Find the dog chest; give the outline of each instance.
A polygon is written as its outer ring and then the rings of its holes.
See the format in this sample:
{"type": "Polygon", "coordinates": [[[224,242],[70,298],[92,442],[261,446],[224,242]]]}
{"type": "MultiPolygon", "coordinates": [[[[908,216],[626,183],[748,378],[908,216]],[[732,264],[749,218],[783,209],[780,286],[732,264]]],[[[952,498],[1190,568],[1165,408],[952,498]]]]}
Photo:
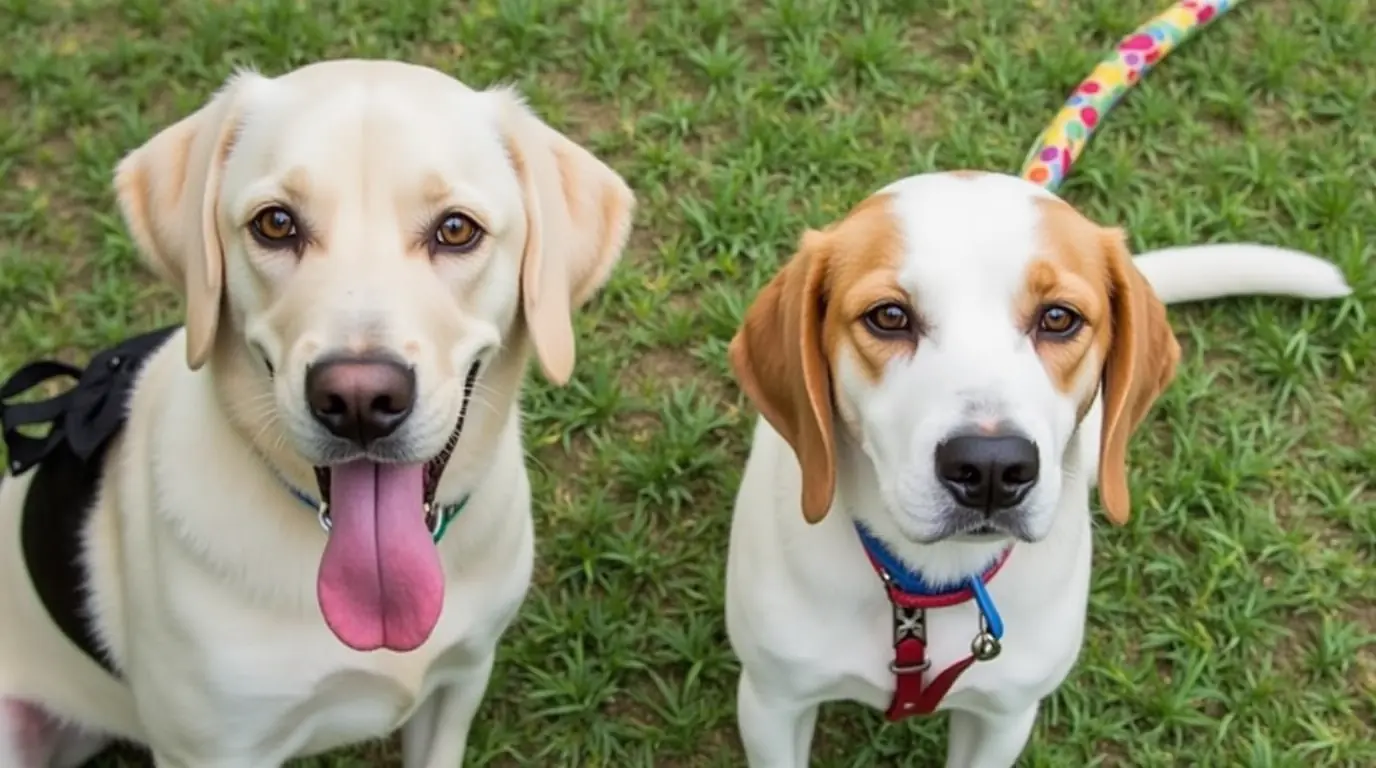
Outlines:
{"type": "Polygon", "coordinates": [[[460,674],[463,642],[437,642],[404,655],[387,652],[357,653],[343,648],[317,628],[280,624],[276,632],[256,626],[257,639],[247,644],[238,634],[205,640],[193,654],[166,647],[161,652],[163,663],[149,669],[142,665],[131,677],[145,722],[164,743],[215,743],[256,754],[294,756],[311,754],[366,740],[384,737],[401,727],[435,689],[460,674]]]}

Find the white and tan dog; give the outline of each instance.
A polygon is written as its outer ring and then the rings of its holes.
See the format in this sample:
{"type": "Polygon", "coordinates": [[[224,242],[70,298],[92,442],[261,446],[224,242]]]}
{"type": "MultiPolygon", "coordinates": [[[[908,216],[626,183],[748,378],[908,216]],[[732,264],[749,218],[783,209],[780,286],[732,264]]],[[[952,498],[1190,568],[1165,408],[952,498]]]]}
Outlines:
{"type": "Polygon", "coordinates": [[[729,352],[742,388],[761,413],[734,511],[727,575],[727,621],[731,645],[743,664],[738,693],[739,730],[753,768],[805,767],[820,703],[846,699],[884,710],[890,719],[949,710],[948,767],[1002,768],[1013,764],[1030,736],[1041,700],[1057,688],[1077,660],[1084,631],[1091,562],[1090,488],[1097,483],[1108,518],[1121,525],[1130,515],[1126,462],[1128,439],[1174,374],[1179,352],[1162,303],[1252,292],[1335,298],[1350,291],[1336,268],[1304,254],[1261,246],[1229,245],[1174,249],[1133,259],[1120,231],[1098,227],[1061,200],[1022,179],[996,174],[940,173],[910,177],[881,190],[826,230],[805,233],[797,253],[755,300],[729,352]]]}
{"type": "Polygon", "coordinates": [[[0,498],[0,766],[18,768],[78,765],[113,736],[149,745],[159,768],[261,768],[402,729],[406,767],[459,766],[500,638],[523,600],[532,572],[533,528],[516,399],[530,349],[552,381],[564,383],[575,362],[571,313],[604,282],[627,239],[634,199],[617,173],[536,118],[510,90],[474,91],[436,70],[394,62],[342,60],[310,65],[277,78],[238,73],[199,111],[163,131],[120,162],[115,185],[129,229],[156,270],[185,291],[186,325],[147,359],[134,388],[126,426],[105,457],[97,503],[81,515],[79,569],[84,600],[77,608],[98,647],[85,654],[54,624],[52,606],[38,599],[18,533],[33,472],[3,482],[0,498]]]}

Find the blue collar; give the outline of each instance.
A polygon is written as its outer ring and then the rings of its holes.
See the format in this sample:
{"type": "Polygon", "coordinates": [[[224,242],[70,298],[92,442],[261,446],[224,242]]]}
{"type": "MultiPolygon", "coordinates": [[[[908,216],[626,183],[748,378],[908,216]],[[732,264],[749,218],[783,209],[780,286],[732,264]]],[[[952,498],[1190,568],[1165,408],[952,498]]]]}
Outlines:
{"type": "Polygon", "coordinates": [[[892,600],[900,600],[909,607],[933,608],[950,606],[973,599],[989,625],[990,632],[997,638],[1002,637],[1003,629],[1001,618],[985,585],[999,570],[1011,551],[1011,546],[1003,551],[981,571],[951,582],[933,583],[908,566],[877,537],[857,521],[855,527],[864,548],[872,564],[886,583],[892,600]]]}

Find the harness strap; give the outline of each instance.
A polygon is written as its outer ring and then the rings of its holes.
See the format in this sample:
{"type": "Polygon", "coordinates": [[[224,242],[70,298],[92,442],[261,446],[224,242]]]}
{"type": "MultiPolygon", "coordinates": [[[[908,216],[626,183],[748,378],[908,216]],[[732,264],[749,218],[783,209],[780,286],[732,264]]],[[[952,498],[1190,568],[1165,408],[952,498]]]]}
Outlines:
{"type": "Polygon", "coordinates": [[[9,404],[10,400],[46,382],[63,377],[79,380],[81,369],[56,361],[39,361],[28,365],[18,371],[0,387],[0,435],[6,444],[11,474],[21,474],[43,459],[64,437],[63,431],[57,428],[56,422],[71,401],[70,390],[46,401],[9,404]],[[19,427],[39,425],[52,422],[54,426],[44,437],[33,437],[20,432],[19,427]]]}
{"type": "Polygon", "coordinates": [[[886,550],[879,540],[863,528],[859,528],[865,552],[884,585],[893,613],[894,639],[894,659],[889,668],[895,677],[895,689],[884,717],[890,721],[899,721],[911,716],[932,714],[961,675],[976,662],[991,660],[997,656],[1003,629],[1002,622],[984,586],[1001,570],[1012,550],[1006,548],[985,571],[968,579],[965,587],[942,590],[926,585],[916,573],[894,572],[902,563],[886,550]],[[924,676],[932,666],[927,654],[927,610],[953,606],[972,600],[976,601],[980,609],[980,630],[973,640],[970,654],[938,673],[929,684],[924,684],[924,676]],[[907,592],[900,586],[900,582],[921,585],[922,592],[907,592]]]}
{"type": "Polygon", "coordinates": [[[896,687],[885,717],[891,721],[898,721],[914,715],[928,715],[934,712],[941,701],[963,672],[975,663],[976,659],[972,654],[941,671],[928,686],[923,687],[923,675],[932,665],[926,657],[926,646],[922,639],[909,637],[895,644],[895,660],[891,667],[895,674],[896,687]]]}
{"type": "Polygon", "coordinates": [[[0,386],[0,435],[7,449],[10,473],[16,476],[35,469],[24,502],[20,523],[21,551],[34,591],[57,628],[88,657],[114,677],[121,676],[101,642],[89,610],[83,534],[94,506],[103,474],[105,449],[123,428],[135,382],[142,365],[179,327],[173,326],[134,337],[95,355],[84,369],[53,360],[38,361],[22,367],[0,386]],[[74,379],[76,385],[43,401],[13,402],[35,387],[64,378],[74,379]],[[20,428],[46,428],[47,432],[42,438],[21,433],[20,428]]]}
{"type": "Polygon", "coordinates": [[[989,622],[981,616],[981,630],[972,643],[972,653],[943,670],[929,684],[924,686],[924,674],[930,670],[931,662],[927,657],[926,632],[926,607],[908,607],[894,603],[894,660],[889,666],[895,677],[895,689],[885,715],[889,721],[898,721],[910,716],[932,714],[962,673],[977,661],[992,660],[998,653],[998,637],[990,632],[989,622]]]}

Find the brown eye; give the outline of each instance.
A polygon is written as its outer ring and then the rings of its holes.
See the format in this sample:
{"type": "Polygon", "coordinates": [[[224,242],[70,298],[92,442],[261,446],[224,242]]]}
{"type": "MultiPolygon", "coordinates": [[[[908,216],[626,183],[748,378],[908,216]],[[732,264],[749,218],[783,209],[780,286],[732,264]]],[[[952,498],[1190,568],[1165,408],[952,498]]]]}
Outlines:
{"type": "Polygon", "coordinates": [[[299,238],[298,227],[292,214],[284,208],[273,206],[265,209],[257,214],[251,222],[251,230],[256,239],[263,245],[270,248],[282,248],[295,247],[299,238]]]}
{"type": "Polygon", "coordinates": [[[1057,305],[1050,305],[1042,309],[1038,324],[1038,332],[1046,336],[1064,339],[1073,336],[1082,326],[1083,320],[1080,315],[1065,307],[1057,305]]]}
{"type": "Polygon", "coordinates": [[[436,227],[434,235],[434,246],[436,250],[452,252],[467,252],[473,250],[482,239],[484,232],[472,218],[460,213],[449,213],[442,218],[436,227]]]}
{"type": "Polygon", "coordinates": [[[873,333],[883,336],[889,336],[907,333],[912,324],[911,318],[907,309],[899,304],[887,303],[875,307],[868,311],[864,317],[866,323],[873,333]]]}

